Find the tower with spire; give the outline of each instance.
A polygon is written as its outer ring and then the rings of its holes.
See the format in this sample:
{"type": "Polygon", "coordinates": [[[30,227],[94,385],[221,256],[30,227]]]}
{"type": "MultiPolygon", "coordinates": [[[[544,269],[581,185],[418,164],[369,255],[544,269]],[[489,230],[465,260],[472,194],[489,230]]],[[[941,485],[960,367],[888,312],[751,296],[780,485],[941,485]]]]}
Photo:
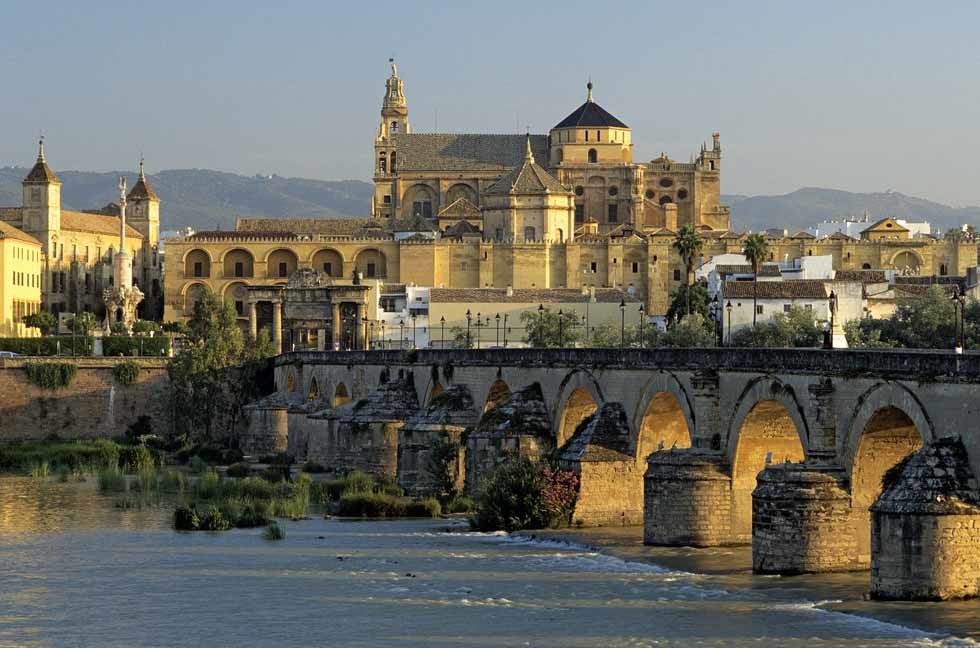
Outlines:
{"type": "Polygon", "coordinates": [[[127,197],[127,220],[131,226],[142,234],[143,240],[141,255],[133,260],[133,273],[149,298],[143,306],[144,315],[149,318],[157,318],[162,316],[162,305],[158,303],[158,298],[162,296],[162,288],[159,281],[160,271],[159,241],[160,231],[160,200],[145,176],[143,156],[140,157],[138,177],[127,197]]]}
{"type": "Polygon", "coordinates": [[[382,103],[381,118],[375,144],[374,166],[375,194],[372,200],[372,213],[376,218],[389,219],[393,216],[395,207],[395,181],[393,177],[397,170],[397,151],[396,144],[398,135],[410,133],[407,103],[404,92],[403,83],[398,74],[394,58],[389,58],[391,73],[386,82],[385,94],[382,103]]]}
{"type": "Polygon", "coordinates": [[[58,240],[61,228],[61,181],[47,164],[44,149],[44,136],[39,137],[37,161],[22,182],[23,193],[21,229],[41,241],[44,254],[48,257],[56,256],[58,240]]]}

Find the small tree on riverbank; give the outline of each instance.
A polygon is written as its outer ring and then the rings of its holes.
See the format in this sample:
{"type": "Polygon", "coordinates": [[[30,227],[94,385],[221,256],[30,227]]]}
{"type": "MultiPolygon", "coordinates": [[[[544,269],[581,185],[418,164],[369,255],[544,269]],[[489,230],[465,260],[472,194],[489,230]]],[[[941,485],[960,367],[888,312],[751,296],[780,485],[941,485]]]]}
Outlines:
{"type": "Polygon", "coordinates": [[[273,355],[273,348],[265,331],[255,340],[246,340],[237,323],[237,314],[231,302],[222,302],[211,290],[204,290],[195,305],[193,315],[187,325],[184,349],[175,357],[168,368],[173,402],[174,431],[178,441],[228,441],[234,433],[239,420],[242,406],[257,396],[256,377],[260,361],[273,355]]]}

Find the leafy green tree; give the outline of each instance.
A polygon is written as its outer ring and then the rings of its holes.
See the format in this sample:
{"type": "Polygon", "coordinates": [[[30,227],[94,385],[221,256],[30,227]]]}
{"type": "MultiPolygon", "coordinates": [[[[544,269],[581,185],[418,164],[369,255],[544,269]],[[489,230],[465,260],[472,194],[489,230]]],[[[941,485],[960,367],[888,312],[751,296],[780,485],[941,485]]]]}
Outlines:
{"type": "Polygon", "coordinates": [[[734,334],[732,342],[734,346],[751,347],[768,347],[772,348],[787,347],[815,347],[822,344],[823,330],[815,323],[812,312],[794,305],[788,313],[779,313],[770,321],[756,327],[743,329],[734,334]]]}
{"type": "Polygon", "coordinates": [[[706,282],[699,281],[689,285],[682,285],[672,294],[666,317],[668,322],[676,322],[681,320],[685,314],[699,314],[706,319],[710,319],[710,300],[706,282]]]}
{"type": "Polygon", "coordinates": [[[167,322],[162,325],[162,330],[167,333],[184,335],[187,331],[186,323],[179,321],[170,321],[172,322],[167,322]]]}
{"type": "Polygon", "coordinates": [[[472,333],[468,334],[465,328],[457,326],[455,326],[450,329],[452,348],[457,349],[466,349],[473,348],[474,342],[472,333]]]}
{"type": "Polygon", "coordinates": [[[39,329],[42,335],[46,336],[54,332],[57,327],[57,319],[55,315],[48,311],[41,310],[36,313],[24,316],[22,320],[27,327],[39,329]]]}
{"type": "Polygon", "coordinates": [[[717,345],[717,337],[714,322],[698,313],[693,313],[692,315],[686,316],[679,321],[668,327],[666,333],[661,334],[661,345],[672,347],[713,347],[717,345]]]}
{"type": "Polygon", "coordinates": [[[78,335],[87,336],[98,327],[98,321],[95,315],[90,312],[83,312],[78,314],[70,320],[69,325],[73,332],[78,335]]]}
{"type": "Polygon", "coordinates": [[[193,315],[188,323],[184,349],[174,358],[168,369],[174,405],[175,435],[182,441],[228,441],[235,432],[242,406],[256,397],[256,375],[261,360],[274,354],[273,346],[266,331],[262,331],[256,340],[246,340],[237,323],[237,315],[232,304],[223,302],[209,290],[204,290],[194,308],[193,315]]]}
{"type": "Polygon", "coordinates": [[[133,335],[147,335],[151,333],[155,334],[161,332],[161,325],[156,322],[148,320],[136,320],[133,324],[133,335]]]}
{"type": "Polygon", "coordinates": [[[768,243],[762,234],[753,234],[747,237],[743,250],[743,253],[751,266],[753,270],[753,328],[756,324],[757,310],[757,278],[763,262],[768,254],[768,243]]]}
{"type": "Polygon", "coordinates": [[[575,345],[582,337],[581,323],[578,316],[575,312],[553,312],[549,307],[542,310],[521,312],[520,319],[525,328],[525,342],[534,347],[570,347],[575,345]]]}
{"type": "MultiPolygon", "coordinates": [[[[921,348],[950,348],[956,344],[958,307],[944,289],[934,284],[920,297],[904,300],[890,317],[882,319],[865,318],[845,328],[849,344],[856,347],[881,348],[886,347],[921,348]]],[[[980,341],[980,303],[972,299],[965,302],[963,309],[964,335],[968,347],[975,348],[980,341]]]]}
{"type": "MultiPolygon", "coordinates": [[[[673,247],[679,252],[681,259],[685,266],[686,272],[686,285],[690,286],[693,282],[694,267],[697,261],[703,246],[703,242],[697,230],[691,225],[684,225],[679,230],[673,243],[673,247]]],[[[691,295],[689,291],[685,291],[686,305],[686,314],[691,315],[691,295]]]]}

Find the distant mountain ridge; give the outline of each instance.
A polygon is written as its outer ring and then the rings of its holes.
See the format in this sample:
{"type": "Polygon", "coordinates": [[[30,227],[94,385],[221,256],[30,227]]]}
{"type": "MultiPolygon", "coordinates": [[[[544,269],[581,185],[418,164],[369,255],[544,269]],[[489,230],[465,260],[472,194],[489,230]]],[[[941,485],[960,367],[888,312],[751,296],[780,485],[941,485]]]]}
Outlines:
{"type": "MultiPolygon", "coordinates": [[[[233,229],[236,216],[344,218],[370,216],[370,201],[374,191],[372,184],[357,180],[325,181],[275,176],[248,176],[202,169],[164,170],[146,177],[161,200],[161,230],[177,230],[188,226],[198,230],[219,229],[233,229]]],[[[135,181],[136,173],[116,171],[101,173],[55,170],[62,182],[62,202],[65,209],[95,209],[118,200],[118,177],[124,174],[130,187],[135,181]]],[[[0,168],[0,206],[20,206],[22,201],[21,182],[29,170],[18,167],[0,168]]]]}
{"type": "MultiPolygon", "coordinates": [[[[177,230],[188,226],[198,230],[233,229],[236,216],[336,218],[369,216],[373,185],[359,180],[327,181],[276,176],[249,176],[203,169],[164,170],[148,176],[149,182],[161,198],[161,230],[177,230]]],[[[791,234],[826,220],[850,216],[859,217],[867,210],[873,221],[888,216],[905,219],[930,221],[936,233],[965,223],[980,226],[980,207],[956,208],[896,192],[855,193],[831,189],[808,187],[783,195],[768,196],[722,195],[722,202],[731,206],[733,229],[758,231],[770,227],[786,228],[791,234]]],[[[119,171],[101,173],[55,170],[63,182],[62,201],[66,209],[95,209],[117,200],[117,177],[124,174],[131,186],[136,173],[119,171]]],[[[0,167],[0,207],[19,206],[21,202],[21,182],[29,169],[21,167],[0,167]]]]}
{"type": "Polygon", "coordinates": [[[808,187],[784,195],[764,196],[722,195],[722,202],[731,206],[733,229],[758,231],[769,227],[784,228],[791,234],[826,220],[850,216],[861,217],[867,209],[872,222],[885,217],[931,222],[934,233],[941,233],[950,228],[966,224],[980,225],[980,207],[968,207],[956,208],[897,192],[855,193],[831,189],[808,187]]]}

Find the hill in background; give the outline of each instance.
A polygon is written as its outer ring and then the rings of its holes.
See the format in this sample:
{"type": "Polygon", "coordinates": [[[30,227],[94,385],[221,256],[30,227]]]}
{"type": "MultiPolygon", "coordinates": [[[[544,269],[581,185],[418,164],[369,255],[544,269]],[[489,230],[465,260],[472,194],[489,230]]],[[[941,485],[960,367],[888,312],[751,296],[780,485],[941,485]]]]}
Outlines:
{"type": "Polygon", "coordinates": [[[957,208],[895,192],[871,193],[855,193],[823,188],[803,188],[788,194],[776,196],[748,196],[734,195],[722,196],[722,202],[731,206],[731,218],[735,231],[751,229],[757,231],[770,227],[785,228],[791,234],[829,219],[850,216],[860,217],[867,209],[873,222],[885,217],[913,220],[925,220],[932,224],[934,234],[965,224],[980,226],[980,207],[957,208]]]}
{"type": "MultiPolygon", "coordinates": [[[[187,170],[169,170],[148,176],[148,180],[161,199],[161,230],[177,230],[189,226],[197,230],[216,229],[233,230],[236,216],[298,217],[332,218],[369,216],[373,185],[362,181],[323,181],[273,176],[246,176],[208,170],[191,169],[187,170]]],[[[137,180],[134,173],[113,172],[99,173],[57,170],[57,174],[62,181],[62,202],[64,208],[77,210],[99,208],[118,199],[118,177],[124,174],[130,187],[137,180]]],[[[21,206],[21,182],[29,169],[8,167],[0,169],[0,206],[21,206]]]]}
{"type": "MultiPolygon", "coordinates": [[[[202,169],[165,170],[147,177],[161,199],[161,229],[176,230],[189,226],[197,230],[234,229],[235,216],[340,218],[369,216],[373,185],[359,180],[325,181],[275,176],[246,176],[202,169]]],[[[820,188],[804,188],[787,194],[775,196],[724,195],[721,201],[731,206],[733,227],[737,231],[749,229],[757,231],[770,227],[786,228],[791,234],[825,220],[847,216],[860,216],[868,209],[873,221],[888,216],[905,219],[930,221],[936,233],[965,223],[980,226],[980,207],[956,208],[895,192],[873,193],[856,193],[820,188]]],[[[72,171],[56,171],[63,182],[62,199],[65,209],[96,209],[116,200],[118,176],[125,175],[131,187],[136,174],[115,172],[99,173],[72,171]]],[[[28,168],[0,168],[0,207],[21,205],[21,182],[28,168]]]]}

